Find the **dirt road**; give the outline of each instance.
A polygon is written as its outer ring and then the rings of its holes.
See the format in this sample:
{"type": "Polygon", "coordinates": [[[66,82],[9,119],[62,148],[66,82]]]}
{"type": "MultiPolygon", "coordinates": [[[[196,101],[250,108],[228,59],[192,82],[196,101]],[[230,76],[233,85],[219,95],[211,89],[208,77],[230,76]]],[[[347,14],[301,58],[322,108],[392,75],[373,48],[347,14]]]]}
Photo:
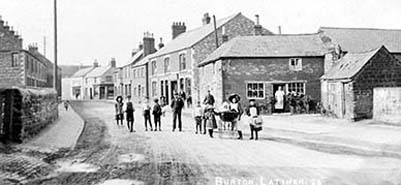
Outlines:
{"type": "Polygon", "coordinates": [[[184,132],[171,132],[171,115],[169,114],[162,118],[162,132],[145,132],[140,109],[135,112],[136,133],[129,133],[126,126],[117,126],[114,120],[114,110],[112,104],[103,102],[72,102],[73,106],[86,122],[83,134],[78,142],[77,148],[73,151],[60,152],[47,158],[48,162],[59,168],[54,174],[28,184],[55,184],[119,184],[214,184],[294,184],[302,182],[306,184],[373,184],[396,184],[401,181],[401,161],[396,159],[354,156],[356,155],[338,155],[319,152],[281,143],[277,143],[263,138],[258,141],[248,140],[249,132],[245,132],[245,139],[241,141],[230,139],[225,135],[212,139],[204,135],[196,135],[194,132],[193,119],[183,116],[184,132]]]}

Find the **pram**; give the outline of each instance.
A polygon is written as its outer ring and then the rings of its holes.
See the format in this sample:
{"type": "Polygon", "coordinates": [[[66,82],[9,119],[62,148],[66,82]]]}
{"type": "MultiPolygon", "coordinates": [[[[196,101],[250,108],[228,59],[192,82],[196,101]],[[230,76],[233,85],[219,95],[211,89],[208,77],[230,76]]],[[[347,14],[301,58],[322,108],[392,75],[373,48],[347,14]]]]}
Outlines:
{"type": "Polygon", "coordinates": [[[221,123],[219,127],[220,130],[229,130],[233,131],[235,126],[235,120],[236,120],[238,116],[238,112],[234,111],[231,111],[227,110],[229,111],[224,111],[216,113],[219,117],[221,121],[221,123]]]}

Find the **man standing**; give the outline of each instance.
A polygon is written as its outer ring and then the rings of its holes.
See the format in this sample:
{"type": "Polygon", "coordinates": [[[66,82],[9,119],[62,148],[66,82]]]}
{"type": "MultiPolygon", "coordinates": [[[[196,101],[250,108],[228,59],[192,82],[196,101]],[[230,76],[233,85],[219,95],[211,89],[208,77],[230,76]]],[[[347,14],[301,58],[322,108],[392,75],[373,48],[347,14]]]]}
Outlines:
{"type": "Polygon", "coordinates": [[[215,102],[214,96],[211,94],[210,90],[208,90],[208,93],[205,98],[203,103],[206,105],[212,105],[213,106],[215,102]]]}
{"type": "Polygon", "coordinates": [[[135,108],[134,110],[133,104],[131,100],[131,96],[129,94],[127,97],[126,110],[125,109],[126,114],[127,124],[128,129],[130,132],[134,132],[135,131],[133,127],[134,127],[134,114],[135,108]]]}
{"type": "Polygon", "coordinates": [[[154,131],[157,131],[158,126],[159,127],[159,131],[161,131],[161,120],[162,110],[160,105],[159,104],[159,100],[157,99],[154,100],[154,105],[152,114],[154,115],[154,125],[155,127],[154,131]]]}
{"type": "Polygon", "coordinates": [[[175,97],[172,101],[171,106],[173,113],[173,132],[175,131],[176,127],[177,117],[179,122],[178,124],[179,130],[181,133],[182,129],[182,124],[181,115],[182,109],[184,105],[184,101],[182,99],[178,94],[179,93],[175,93],[175,97]]]}
{"type": "Polygon", "coordinates": [[[148,131],[148,126],[147,126],[149,122],[150,130],[151,131],[153,131],[152,126],[151,119],[151,115],[150,110],[151,108],[149,104],[149,99],[147,96],[143,105],[143,112],[145,127],[145,131],[148,131]]]}

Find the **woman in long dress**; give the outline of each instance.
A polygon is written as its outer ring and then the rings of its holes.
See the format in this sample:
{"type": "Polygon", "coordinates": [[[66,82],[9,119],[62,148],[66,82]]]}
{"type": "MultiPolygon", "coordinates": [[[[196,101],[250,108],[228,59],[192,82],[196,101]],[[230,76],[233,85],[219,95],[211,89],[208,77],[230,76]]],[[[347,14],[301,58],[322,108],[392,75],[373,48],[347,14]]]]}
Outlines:
{"type": "Polygon", "coordinates": [[[279,86],[277,91],[275,93],[275,97],[276,101],[275,105],[275,109],[280,111],[281,112],[283,111],[284,107],[284,91],[283,91],[281,86],[279,86]]]}
{"type": "Polygon", "coordinates": [[[230,103],[230,109],[231,111],[235,111],[238,115],[234,120],[232,123],[232,130],[236,130],[238,133],[238,139],[243,139],[242,132],[243,125],[241,121],[241,117],[244,111],[243,110],[242,106],[239,102],[240,100],[240,96],[236,94],[234,94],[230,96],[229,95],[228,99],[230,103]]]}

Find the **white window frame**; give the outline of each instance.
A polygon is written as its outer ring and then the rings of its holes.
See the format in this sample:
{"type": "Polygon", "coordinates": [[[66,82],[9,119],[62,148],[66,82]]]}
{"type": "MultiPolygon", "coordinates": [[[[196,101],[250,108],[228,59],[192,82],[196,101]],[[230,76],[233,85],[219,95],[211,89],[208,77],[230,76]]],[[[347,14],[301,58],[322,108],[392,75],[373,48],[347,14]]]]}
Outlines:
{"type": "Polygon", "coordinates": [[[170,72],[171,67],[170,66],[171,63],[170,58],[171,60],[170,56],[167,56],[163,58],[163,63],[164,73],[166,73],[170,72]],[[166,59],[168,59],[168,64],[166,67],[166,59]]]}
{"type": "Polygon", "coordinates": [[[290,58],[289,61],[289,69],[292,71],[302,71],[302,58],[290,58]],[[295,61],[295,65],[293,65],[293,61],[295,61]]]}
{"type": "MultiPolygon", "coordinates": [[[[265,99],[266,95],[266,86],[265,82],[259,81],[246,81],[245,84],[245,92],[247,99],[265,99]],[[257,84],[258,87],[260,83],[261,84],[263,85],[263,91],[262,95],[264,96],[260,97],[259,96],[258,94],[257,97],[253,97],[252,95],[252,97],[248,96],[248,85],[251,84],[257,84]]],[[[259,91],[261,90],[257,90],[255,91],[259,91]]],[[[259,92],[258,93],[259,95],[259,92]]]]}

